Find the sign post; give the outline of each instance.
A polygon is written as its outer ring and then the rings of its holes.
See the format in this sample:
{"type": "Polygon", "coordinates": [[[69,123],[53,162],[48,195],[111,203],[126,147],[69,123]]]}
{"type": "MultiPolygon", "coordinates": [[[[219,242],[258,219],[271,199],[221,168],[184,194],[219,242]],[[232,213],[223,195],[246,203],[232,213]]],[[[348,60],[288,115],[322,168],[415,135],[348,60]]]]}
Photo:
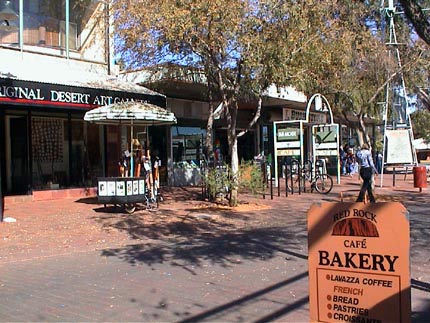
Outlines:
{"type": "Polygon", "coordinates": [[[406,210],[401,203],[331,203],[313,204],[308,213],[310,322],[361,322],[372,323],[395,322],[411,322],[409,255],[409,223],[406,210]]]}

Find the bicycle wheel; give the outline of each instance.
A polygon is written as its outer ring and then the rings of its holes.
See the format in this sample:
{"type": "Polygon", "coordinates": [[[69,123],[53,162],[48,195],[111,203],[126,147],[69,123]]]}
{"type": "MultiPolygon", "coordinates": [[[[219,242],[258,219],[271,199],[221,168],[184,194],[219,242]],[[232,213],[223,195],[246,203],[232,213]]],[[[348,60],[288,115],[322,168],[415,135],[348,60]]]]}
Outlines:
{"type": "Polygon", "coordinates": [[[123,205],[124,208],[127,213],[130,214],[134,213],[136,209],[136,203],[127,203],[123,205]]]}
{"type": "Polygon", "coordinates": [[[315,182],[314,184],[316,191],[320,193],[321,194],[327,194],[332,190],[333,186],[333,180],[330,176],[326,174],[321,174],[323,175],[317,175],[316,179],[315,177],[315,182]]]}

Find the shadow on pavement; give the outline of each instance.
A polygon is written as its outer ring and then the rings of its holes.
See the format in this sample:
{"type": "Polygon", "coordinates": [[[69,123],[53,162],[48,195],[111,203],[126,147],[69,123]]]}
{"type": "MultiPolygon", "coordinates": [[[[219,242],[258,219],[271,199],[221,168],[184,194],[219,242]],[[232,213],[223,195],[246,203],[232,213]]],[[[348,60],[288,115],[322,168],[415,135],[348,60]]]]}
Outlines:
{"type": "Polygon", "coordinates": [[[138,220],[129,218],[115,225],[117,229],[122,226],[125,230],[129,230],[129,234],[136,239],[145,237],[153,240],[145,243],[132,244],[121,248],[103,250],[101,255],[117,257],[132,264],[141,263],[149,264],[169,262],[177,266],[182,266],[189,271],[188,266],[201,266],[204,261],[225,266],[239,263],[243,260],[262,259],[272,258],[279,252],[294,256],[298,256],[302,259],[306,259],[306,255],[300,253],[303,242],[296,238],[302,236],[305,240],[305,234],[292,230],[287,233],[284,227],[260,228],[246,230],[236,230],[230,225],[200,221],[183,221],[145,226],[131,229],[138,220]]]}
{"type": "Polygon", "coordinates": [[[421,323],[430,322],[430,304],[428,305],[419,311],[416,311],[412,312],[411,318],[411,322],[414,323],[421,323]]]}
{"type": "MultiPolygon", "coordinates": [[[[273,291],[281,288],[286,286],[299,280],[307,277],[307,272],[295,276],[291,278],[258,291],[247,295],[239,299],[224,304],[213,308],[200,314],[188,318],[177,323],[185,323],[200,322],[214,316],[218,315],[223,312],[230,311],[236,307],[245,305],[244,304],[273,291]]],[[[308,303],[309,301],[308,297],[304,297],[286,306],[281,309],[266,316],[258,319],[253,323],[271,322],[284,315],[295,310],[308,303]]]]}

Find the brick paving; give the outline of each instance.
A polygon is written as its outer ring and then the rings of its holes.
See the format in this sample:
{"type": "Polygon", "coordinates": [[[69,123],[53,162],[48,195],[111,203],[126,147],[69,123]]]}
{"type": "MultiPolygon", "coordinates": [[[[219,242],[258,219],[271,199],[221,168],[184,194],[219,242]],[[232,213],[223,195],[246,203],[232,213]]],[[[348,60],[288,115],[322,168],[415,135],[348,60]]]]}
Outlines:
{"type": "MultiPolygon", "coordinates": [[[[275,187],[273,201],[267,189],[265,198],[241,194],[241,208],[233,209],[218,207],[201,200],[199,188],[172,188],[164,190],[164,200],[157,211],[138,210],[131,216],[109,205],[106,209],[93,198],[70,199],[19,203],[6,206],[5,217],[14,217],[18,222],[0,224],[0,321],[89,322],[95,321],[186,322],[308,322],[307,247],[306,213],[312,203],[323,200],[339,202],[342,191],[345,200],[353,200],[359,189],[358,177],[342,177],[342,185],[336,185],[330,195],[304,193],[278,197],[275,187]]],[[[428,195],[427,188],[420,193],[413,185],[411,175],[398,177],[393,188],[391,175],[385,175],[383,189],[377,184],[376,193],[379,201],[401,201],[410,212],[411,240],[411,269],[413,322],[430,322],[430,252],[428,247],[430,240],[430,219],[427,205],[428,195]]]]}

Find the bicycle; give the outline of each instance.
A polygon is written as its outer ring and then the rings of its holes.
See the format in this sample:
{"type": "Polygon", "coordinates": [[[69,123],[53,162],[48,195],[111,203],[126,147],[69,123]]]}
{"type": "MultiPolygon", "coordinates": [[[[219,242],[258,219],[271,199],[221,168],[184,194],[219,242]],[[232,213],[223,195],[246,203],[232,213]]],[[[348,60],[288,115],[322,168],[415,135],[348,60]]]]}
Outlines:
{"type": "Polygon", "coordinates": [[[333,186],[333,180],[331,176],[325,173],[320,171],[320,167],[316,167],[316,171],[312,169],[312,163],[308,160],[303,167],[298,167],[301,166],[297,163],[293,164],[291,168],[287,168],[286,172],[287,180],[287,189],[291,192],[295,192],[304,191],[306,187],[306,182],[309,182],[310,187],[312,192],[314,190],[321,194],[328,194],[332,190],[333,186]],[[312,176],[314,172],[316,175],[312,176]]]}

